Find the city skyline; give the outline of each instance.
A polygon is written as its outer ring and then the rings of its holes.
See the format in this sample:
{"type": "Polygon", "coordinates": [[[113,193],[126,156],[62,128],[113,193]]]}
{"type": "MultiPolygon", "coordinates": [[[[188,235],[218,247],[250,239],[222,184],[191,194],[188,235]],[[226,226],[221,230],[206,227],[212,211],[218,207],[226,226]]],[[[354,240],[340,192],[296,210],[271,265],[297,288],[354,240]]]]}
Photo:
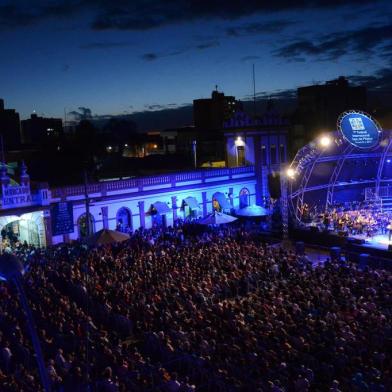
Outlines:
{"type": "Polygon", "coordinates": [[[247,100],[252,94],[252,65],[255,64],[257,96],[285,96],[299,86],[328,80],[344,75],[377,91],[388,90],[391,86],[391,43],[390,15],[392,7],[387,1],[350,1],[341,6],[339,1],[297,2],[295,8],[288,2],[280,2],[276,5],[255,1],[240,5],[235,1],[199,3],[174,1],[169,4],[156,0],[151,2],[122,0],[114,7],[103,1],[37,1],[34,5],[22,0],[4,3],[0,8],[0,22],[2,33],[1,51],[5,54],[2,64],[0,96],[5,99],[6,107],[17,108],[23,120],[35,111],[40,115],[60,117],[81,107],[88,108],[94,116],[131,114],[137,112],[171,109],[191,104],[193,99],[208,97],[216,84],[222,92],[247,100]]]}

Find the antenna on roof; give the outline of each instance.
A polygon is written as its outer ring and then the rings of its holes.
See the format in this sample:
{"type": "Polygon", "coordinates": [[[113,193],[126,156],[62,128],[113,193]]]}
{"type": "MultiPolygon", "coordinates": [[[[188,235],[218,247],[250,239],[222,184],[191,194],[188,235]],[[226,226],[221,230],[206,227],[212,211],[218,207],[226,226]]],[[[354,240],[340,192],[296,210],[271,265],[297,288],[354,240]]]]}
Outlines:
{"type": "Polygon", "coordinates": [[[253,104],[254,118],[256,115],[256,92],[255,75],[255,66],[253,63],[252,67],[253,85],[253,104]]]}

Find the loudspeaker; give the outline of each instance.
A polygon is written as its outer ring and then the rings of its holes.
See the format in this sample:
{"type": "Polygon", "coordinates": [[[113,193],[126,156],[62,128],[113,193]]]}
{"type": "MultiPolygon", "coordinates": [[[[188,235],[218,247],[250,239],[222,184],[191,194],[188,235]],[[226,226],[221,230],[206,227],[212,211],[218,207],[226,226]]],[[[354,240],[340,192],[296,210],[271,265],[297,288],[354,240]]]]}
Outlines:
{"type": "Polygon", "coordinates": [[[275,172],[268,175],[268,186],[270,195],[273,199],[277,199],[280,198],[281,194],[280,179],[279,173],[275,173],[275,172]]]}

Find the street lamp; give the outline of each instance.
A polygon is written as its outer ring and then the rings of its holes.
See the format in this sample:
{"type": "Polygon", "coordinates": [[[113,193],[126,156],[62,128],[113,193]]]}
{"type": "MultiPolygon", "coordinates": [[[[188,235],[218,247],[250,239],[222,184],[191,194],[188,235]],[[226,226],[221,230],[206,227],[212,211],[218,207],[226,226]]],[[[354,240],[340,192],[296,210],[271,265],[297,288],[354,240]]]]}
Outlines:
{"type": "Polygon", "coordinates": [[[34,320],[22,283],[22,277],[25,271],[22,263],[16,256],[9,253],[5,253],[0,256],[0,279],[8,281],[14,284],[17,288],[22,306],[24,310],[35,353],[42,385],[45,391],[46,392],[50,392],[51,388],[43,357],[42,351],[35,325],[34,320]]]}

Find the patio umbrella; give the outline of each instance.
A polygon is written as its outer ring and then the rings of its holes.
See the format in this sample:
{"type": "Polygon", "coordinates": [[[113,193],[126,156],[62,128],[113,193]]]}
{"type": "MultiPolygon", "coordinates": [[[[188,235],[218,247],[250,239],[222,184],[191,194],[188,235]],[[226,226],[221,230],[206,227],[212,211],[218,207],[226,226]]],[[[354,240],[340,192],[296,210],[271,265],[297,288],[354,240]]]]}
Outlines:
{"type": "Polygon", "coordinates": [[[103,245],[118,242],[122,242],[130,238],[128,234],[112,230],[106,229],[102,229],[95,233],[86,240],[86,242],[90,245],[103,245]]]}
{"type": "Polygon", "coordinates": [[[251,205],[240,209],[236,211],[236,215],[243,217],[257,217],[266,216],[270,214],[269,210],[263,207],[255,205],[251,205]]]}
{"type": "Polygon", "coordinates": [[[195,222],[202,225],[215,225],[226,224],[234,221],[238,219],[234,217],[233,216],[222,213],[216,212],[216,211],[211,214],[195,222]]]}

